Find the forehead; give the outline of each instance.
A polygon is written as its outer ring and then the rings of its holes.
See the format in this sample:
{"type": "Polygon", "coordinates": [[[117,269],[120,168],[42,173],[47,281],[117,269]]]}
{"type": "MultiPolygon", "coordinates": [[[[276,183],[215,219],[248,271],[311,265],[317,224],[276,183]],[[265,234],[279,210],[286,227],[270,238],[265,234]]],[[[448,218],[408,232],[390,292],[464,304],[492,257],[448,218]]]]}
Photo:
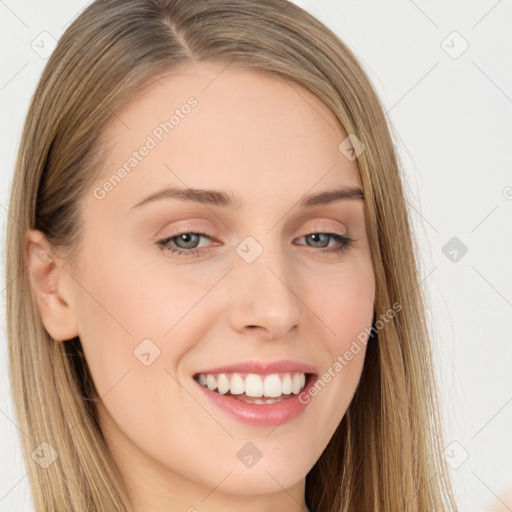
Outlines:
{"type": "Polygon", "coordinates": [[[148,187],[151,182],[160,185],[172,184],[195,187],[222,186],[246,180],[252,184],[252,190],[261,192],[265,187],[297,187],[297,191],[313,187],[320,179],[324,185],[360,185],[357,163],[346,158],[338,148],[347,135],[336,117],[322,101],[304,87],[269,73],[214,64],[195,64],[162,77],[144,89],[115,114],[102,135],[107,148],[106,159],[99,181],[104,181],[119,169],[124,168],[129,176],[123,179],[123,193],[135,198],[139,189],[148,187]]]}

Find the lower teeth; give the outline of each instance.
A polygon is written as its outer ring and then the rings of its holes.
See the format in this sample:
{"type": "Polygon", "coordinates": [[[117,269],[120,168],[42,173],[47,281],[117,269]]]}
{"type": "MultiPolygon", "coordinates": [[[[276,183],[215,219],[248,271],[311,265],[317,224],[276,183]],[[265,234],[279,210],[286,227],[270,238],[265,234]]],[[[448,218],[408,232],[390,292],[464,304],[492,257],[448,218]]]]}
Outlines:
{"type": "MultiPolygon", "coordinates": [[[[277,403],[289,399],[294,395],[282,395],[279,397],[252,397],[248,396],[244,393],[238,395],[234,395],[229,392],[223,396],[229,396],[241,401],[248,403],[262,405],[267,405],[277,403]]],[[[214,391],[218,393],[218,389],[214,391]]]]}
{"type": "Polygon", "coordinates": [[[235,398],[244,402],[254,404],[265,405],[277,403],[286,399],[282,397],[271,398],[263,397],[259,398],[255,397],[250,397],[244,394],[239,395],[231,395],[235,398]]]}

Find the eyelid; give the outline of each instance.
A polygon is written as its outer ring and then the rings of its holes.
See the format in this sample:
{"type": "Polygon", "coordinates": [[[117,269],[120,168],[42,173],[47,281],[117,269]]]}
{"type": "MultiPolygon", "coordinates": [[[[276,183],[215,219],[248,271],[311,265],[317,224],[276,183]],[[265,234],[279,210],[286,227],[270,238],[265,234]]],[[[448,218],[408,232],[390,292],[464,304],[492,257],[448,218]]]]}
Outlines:
{"type": "Polygon", "coordinates": [[[160,240],[174,237],[178,236],[182,234],[190,233],[199,234],[209,238],[214,239],[216,236],[212,234],[208,234],[207,232],[213,233],[212,232],[216,231],[210,227],[208,228],[195,227],[191,225],[185,224],[187,225],[181,225],[178,227],[170,229],[166,228],[159,231],[157,235],[153,236],[156,240],[160,240]]]}
{"type": "MultiPolygon", "coordinates": [[[[184,225],[174,229],[169,233],[165,235],[160,235],[155,238],[160,241],[164,239],[174,238],[183,234],[191,233],[200,235],[208,238],[213,241],[217,236],[206,233],[209,230],[204,230],[188,225],[184,225]]],[[[336,234],[349,237],[349,233],[347,229],[341,230],[324,226],[314,225],[302,231],[304,233],[297,238],[301,238],[313,233],[336,234]]]]}
{"type": "Polygon", "coordinates": [[[301,235],[304,236],[313,233],[318,233],[337,234],[341,236],[350,236],[347,227],[343,226],[345,229],[327,227],[325,226],[314,225],[304,230],[305,235],[301,235]]]}

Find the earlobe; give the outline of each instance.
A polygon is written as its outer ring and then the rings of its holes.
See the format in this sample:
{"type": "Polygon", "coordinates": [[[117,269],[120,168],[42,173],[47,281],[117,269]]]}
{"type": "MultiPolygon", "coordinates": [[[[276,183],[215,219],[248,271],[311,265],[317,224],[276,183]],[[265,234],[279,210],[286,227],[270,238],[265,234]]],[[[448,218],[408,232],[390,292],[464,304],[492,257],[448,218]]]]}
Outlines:
{"type": "Polygon", "coordinates": [[[71,339],[78,336],[78,331],[72,295],[72,280],[68,273],[63,267],[63,261],[59,259],[41,231],[35,230],[29,230],[25,236],[25,242],[24,251],[32,294],[35,299],[43,323],[50,336],[56,340],[63,341],[71,339]]]}

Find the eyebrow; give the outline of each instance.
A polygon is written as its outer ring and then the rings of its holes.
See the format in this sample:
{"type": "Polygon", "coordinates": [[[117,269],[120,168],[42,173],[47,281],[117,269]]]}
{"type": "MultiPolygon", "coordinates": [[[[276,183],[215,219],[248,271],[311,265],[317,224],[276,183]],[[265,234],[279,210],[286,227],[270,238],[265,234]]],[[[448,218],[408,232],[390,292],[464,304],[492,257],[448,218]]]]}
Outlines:
{"type": "MultiPolygon", "coordinates": [[[[234,209],[238,209],[244,204],[242,199],[233,195],[222,191],[207,189],[197,189],[172,187],[162,189],[150,195],[135,205],[130,208],[132,209],[156,201],[166,199],[177,199],[183,201],[190,201],[213,206],[230,207],[234,209]]],[[[305,196],[299,203],[299,207],[309,207],[328,204],[342,200],[360,200],[364,201],[364,194],[362,189],[358,187],[344,187],[337,189],[329,190],[318,193],[305,196]]]]}

